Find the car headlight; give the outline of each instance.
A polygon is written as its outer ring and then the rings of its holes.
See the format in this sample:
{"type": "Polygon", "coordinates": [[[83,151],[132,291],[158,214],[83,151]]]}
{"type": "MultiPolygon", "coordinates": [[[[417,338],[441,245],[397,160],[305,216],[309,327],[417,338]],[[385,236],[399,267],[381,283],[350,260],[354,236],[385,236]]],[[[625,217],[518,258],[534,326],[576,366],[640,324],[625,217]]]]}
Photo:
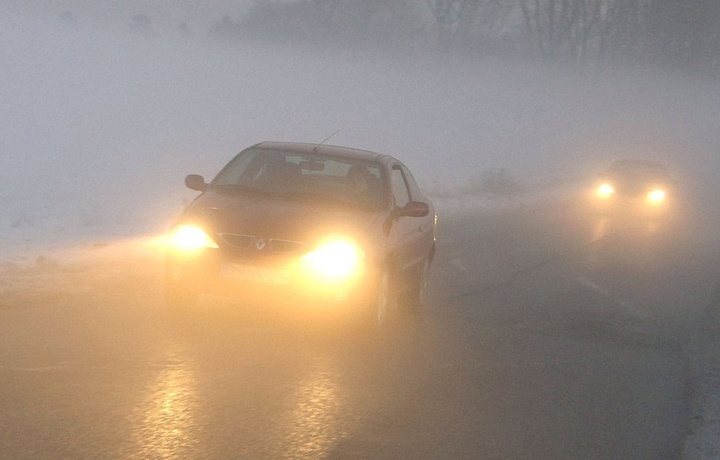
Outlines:
{"type": "Polygon", "coordinates": [[[607,198],[611,196],[615,193],[615,189],[614,188],[611,184],[605,183],[604,183],[597,188],[596,193],[600,198],[607,198]]]}
{"type": "Polygon", "coordinates": [[[174,248],[183,251],[193,251],[205,248],[218,248],[217,243],[201,228],[193,225],[181,224],[174,227],[170,233],[170,245],[174,248]]]}
{"type": "Polygon", "coordinates": [[[304,255],[301,259],[305,270],[309,270],[312,274],[328,280],[339,280],[346,279],[355,275],[358,271],[361,263],[364,259],[365,255],[364,251],[349,241],[335,240],[326,243],[314,250],[304,255]]]}
{"type": "Polygon", "coordinates": [[[661,189],[654,189],[647,194],[647,201],[652,204],[660,204],[665,201],[666,197],[665,191],[661,189]]]}

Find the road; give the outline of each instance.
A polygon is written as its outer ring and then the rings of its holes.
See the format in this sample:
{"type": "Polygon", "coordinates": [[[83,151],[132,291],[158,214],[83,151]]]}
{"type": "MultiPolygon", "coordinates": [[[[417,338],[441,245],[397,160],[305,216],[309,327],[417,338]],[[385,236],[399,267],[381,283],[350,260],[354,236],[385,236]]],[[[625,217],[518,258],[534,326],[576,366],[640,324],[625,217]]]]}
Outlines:
{"type": "Polygon", "coordinates": [[[57,252],[24,264],[5,263],[0,268],[0,453],[3,458],[470,458],[679,458],[692,421],[693,369],[687,346],[706,316],[718,283],[720,263],[712,226],[690,214],[668,221],[617,220],[577,211],[571,202],[550,202],[490,211],[441,214],[437,261],[433,269],[429,305],[421,316],[405,320],[392,334],[378,336],[304,315],[236,309],[230,302],[212,298],[190,315],[170,315],[162,309],[160,252],[146,241],[127,241],[57,252]]]}

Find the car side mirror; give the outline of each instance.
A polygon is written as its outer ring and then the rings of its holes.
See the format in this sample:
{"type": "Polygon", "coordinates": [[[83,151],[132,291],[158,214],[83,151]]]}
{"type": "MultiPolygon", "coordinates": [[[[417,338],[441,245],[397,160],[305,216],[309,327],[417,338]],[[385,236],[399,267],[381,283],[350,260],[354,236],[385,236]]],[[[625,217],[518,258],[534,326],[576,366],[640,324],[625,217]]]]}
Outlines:
{"type": "Polygon", "coordinates": [[[394,220],[400,217],[424,217],[428,215],[430,209],[428,203],[417,201],[410,201],[405,206],[396,208],[389,214],[383,225],[383,229],[386,235],[388,235],[392,226],[394,220]]]}
{"type": "Polygon", "coordinates": [[[394,215],[396,217],[426,217],[429,213],[429,206],[427,203],[418,201],[410,201],[404,206],[395,210],[394,215]]]}
{"type": "Polygon", "coordinates": [[[185,183],[186,187],[192,190],[203,192],[207,189],[208,184],[204,180],[203,176],[196,174],[191,174],[186,176],[185,183]]]}

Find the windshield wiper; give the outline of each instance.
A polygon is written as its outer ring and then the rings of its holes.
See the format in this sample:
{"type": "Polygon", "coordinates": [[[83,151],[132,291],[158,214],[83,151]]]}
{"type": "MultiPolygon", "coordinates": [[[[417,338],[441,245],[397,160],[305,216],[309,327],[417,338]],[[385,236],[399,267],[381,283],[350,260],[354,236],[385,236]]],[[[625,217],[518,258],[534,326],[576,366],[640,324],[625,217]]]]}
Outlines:
{"type": "Polygon", "coordinates": [[[306,191],[287,191],[283,192],[279,192],[280,195],[286,198],[301,200],[314,201],[318,201],[334,203],[341,203],[345,204],[347,201],[340,197],[328,195],[323,193],[312,192],[306,191]]]}
{"type": "Polygon", "coordinates": [[[290,191],[280,194],[285,198],[322,203],[324,204],[372,210],[374,206],[361,200],[353,200],[352,198],[343,196],[335,196],[322,193],[302,191],[290,191]]]}
{"type": "Polygon", "coordinates": [[[216,188],[222,191],[255,194],[265,194],[269,192],[267,192],[261,189],[254,187],[245,185],[235,184],[211,184],[211,186],[216,188]]]}

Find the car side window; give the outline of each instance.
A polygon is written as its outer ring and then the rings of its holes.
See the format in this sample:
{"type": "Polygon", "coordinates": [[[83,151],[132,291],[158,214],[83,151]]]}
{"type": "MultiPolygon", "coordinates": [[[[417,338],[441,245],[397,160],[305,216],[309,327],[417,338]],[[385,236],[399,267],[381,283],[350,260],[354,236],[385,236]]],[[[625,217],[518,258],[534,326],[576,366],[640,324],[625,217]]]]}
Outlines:
{"type": "Polygon", "coordinates": [[[410,200],[410,196],[406,180],[402,171],[399,166],[395,166],[392,170],[391,182],[392,186],[392,191],[395,204],[398,207],[404,207],[410,200]]]}
{"type": "Polygon", "coordinates": [[[409,187],[411,198],[413,200],[422,200],[423,195],[420,188],[411,172],[403,165],[402,169],[409,187]]]}

